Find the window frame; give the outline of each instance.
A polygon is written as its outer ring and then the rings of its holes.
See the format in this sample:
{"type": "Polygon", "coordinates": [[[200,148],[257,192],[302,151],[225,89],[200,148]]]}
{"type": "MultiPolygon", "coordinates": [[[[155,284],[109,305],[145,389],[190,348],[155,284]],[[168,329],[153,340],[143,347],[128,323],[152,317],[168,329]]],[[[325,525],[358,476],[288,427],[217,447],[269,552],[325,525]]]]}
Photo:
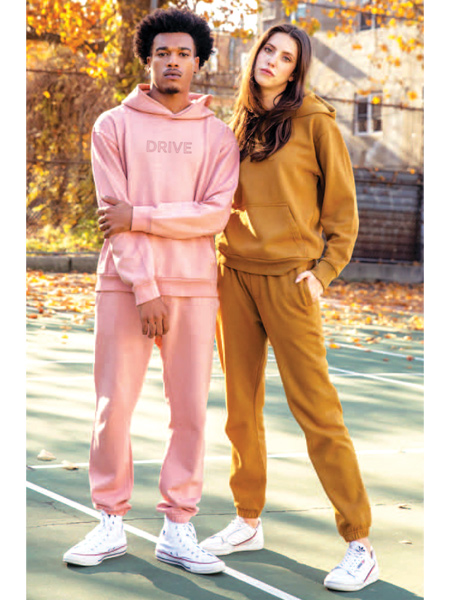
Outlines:
{"type": "Polygon", "coordinates": [[[381,108],[382,108],[383,95],[382,91],[376,91],[365,95],[359,94],[355,94],[355,103],[354,118],[353,135],[360,137],[378,135],[383,135],[383,121],[381,108]],[[367,128],[368,129],[363,131],[359,129],[359,123],[360,119],[358,109],[359,105],[365,105],[367,108],[367,115],[365,120],[367,128]],[[373,127],[374,117],[373,115],[374,107],[379,107],[380,111],[379,121],[380,121],[381,128],[376,131],[373,127]],[[373,104],[372,100],[375,96],[380,98],[380,104],[373,104]]]}
{"type": "MultiPolygon", "coordinates": [[[[367,16],[365,13],[361,12],[359,14],[359,21],[358,28],[359,32],[372,31],[380,27],[380,23],[377,22],[377,16],[379,15],[373,14],[370,15],[370,25],[366,24],[366,20],[367,16]]],[[[372,4],[372,0],[360,0],[360,6],[363,11],[366,7],[370,7],[372,4]]]]}

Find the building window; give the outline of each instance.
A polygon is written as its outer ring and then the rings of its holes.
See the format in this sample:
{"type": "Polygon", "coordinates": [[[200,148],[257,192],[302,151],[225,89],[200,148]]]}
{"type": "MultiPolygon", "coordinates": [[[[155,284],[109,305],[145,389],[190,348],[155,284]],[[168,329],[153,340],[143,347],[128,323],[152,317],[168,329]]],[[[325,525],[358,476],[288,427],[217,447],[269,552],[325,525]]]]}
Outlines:
{"type": "Polygon", "coordinates": [[[374,14],[370,13],[370,8],[373,3],[372,0],[360,0],[360,6],[363,11],[359,15],[359,31],[363,31],[370,30],[380,27],[381,18],[374,14]]]}
{"type": "Polygon", "coordinates": [[[276,17],[276,5],[275,1],[266,0],[263,4],[263,20],[268,20],[275,19],[276,17]]]}
{"type": "Polygon", "coordinates": [[[363,136],[364,135],[370,135],[382,131],[382,92],[374,92],[365,96],[359,95],[355,95],[355,107],[354,130],[355,135],[363,136]]]}
{"type": "Polygon", "coordinates": [[[306,18],[306,3],[299,3],[296,10],[293,14],[294,14],[295,18],[297,21],[302,18],[306,18]]]}

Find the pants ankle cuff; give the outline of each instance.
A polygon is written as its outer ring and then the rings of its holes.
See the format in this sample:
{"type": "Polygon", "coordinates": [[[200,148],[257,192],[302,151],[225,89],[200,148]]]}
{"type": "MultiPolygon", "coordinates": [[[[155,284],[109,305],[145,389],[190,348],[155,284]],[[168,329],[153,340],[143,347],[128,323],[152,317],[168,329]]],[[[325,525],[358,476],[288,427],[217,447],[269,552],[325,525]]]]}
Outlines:
{"type": "Polygon", "coordinates": [[[248,509],[243,509],[239,508],[238,510],[237,508],[237,515],[243,518],[255,519],[259,517],[261,513],[256,510],[248,509]]]}
{"type": "Polygon", "coordinates": [[[362,529],[354,530],[350,531],[343,535],[344,538],[346,542],[351,542],[360,539],[369,537],[369,528],[360,528],[362,529]]]}

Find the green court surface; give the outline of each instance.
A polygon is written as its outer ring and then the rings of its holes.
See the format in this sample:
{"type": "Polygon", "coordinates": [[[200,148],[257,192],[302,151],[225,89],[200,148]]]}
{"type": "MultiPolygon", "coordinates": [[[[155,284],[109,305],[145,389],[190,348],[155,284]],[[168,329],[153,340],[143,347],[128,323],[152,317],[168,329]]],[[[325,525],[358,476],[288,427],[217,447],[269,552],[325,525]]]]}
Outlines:
{"type": "MultiPolygon", "coordinates": [[[[157,561],[153,552],[163,519],[154,507],[159,500],[158,477],[166,439],[168,408],[163,396],[160,355],[156,347],[149,367],[147,380],[132,421],[135,479],[131,510],[124,519],[128,529],[128,553],[121,558],[109,560],[94,568],[72,567],[63,564],[61,555],[93,527],[98,520],[90,500],[87,462],[94,409],[93,356],[93,321],[74,326],[66,312],[43,319],[30,319],[27,326],[27,594],[28,600],[103,600],[186,599],[191,600],[248,599],[323,600],[341,597],[380,600],[407,600],[423,597],[423,332],[377,329],[378,344],[351,343],[352,334],[343,327],[334,333],[328,352],[331,378],[339,392],[347,425],[358,453],[373,512],[371,539],[380,563],[380,581],[359,592],[343,594],[326,590],[322,584],[324,577],[343,557],[346,543],[336,533],[333,511],[307,456],[304,436],[289,412],[271,348],[266,371],[266,418],[268,461],[267,503],[263,514],[265,550],[226,556],[227,572],[212,576],[197,576],[157,561]],[[36,458],[43,448],[57,457],[48,463],[36,458]],[[63,460],[76,465],[78,469],[68,470],[63,460]]],[[[199,514],[193,520],[200,540],[225,526],[235,513],[228,483],[230,445],[224,431],[225,416],[224,383],[217,355],[215,355],[209,402],[206,436],[205,486],[199,514]]],[[[358,333],[361,340],[368,339],[375,328],[368,326],[358,333]]]]}

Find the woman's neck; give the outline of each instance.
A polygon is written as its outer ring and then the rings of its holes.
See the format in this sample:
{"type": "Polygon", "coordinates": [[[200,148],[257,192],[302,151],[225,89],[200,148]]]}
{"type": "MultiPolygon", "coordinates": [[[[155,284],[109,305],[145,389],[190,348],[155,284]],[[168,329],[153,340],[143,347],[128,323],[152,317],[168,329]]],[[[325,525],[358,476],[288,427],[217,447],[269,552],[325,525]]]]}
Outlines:
{"type": "Polygon", "coordinates": [[[268,111],[274,108],[280,99],[282,93],[287,86],[283,86],[283,88],[271,89],[273,88],[264,88],[260,87],[260,92],[261,102],[264,108],[268,111]]]}

